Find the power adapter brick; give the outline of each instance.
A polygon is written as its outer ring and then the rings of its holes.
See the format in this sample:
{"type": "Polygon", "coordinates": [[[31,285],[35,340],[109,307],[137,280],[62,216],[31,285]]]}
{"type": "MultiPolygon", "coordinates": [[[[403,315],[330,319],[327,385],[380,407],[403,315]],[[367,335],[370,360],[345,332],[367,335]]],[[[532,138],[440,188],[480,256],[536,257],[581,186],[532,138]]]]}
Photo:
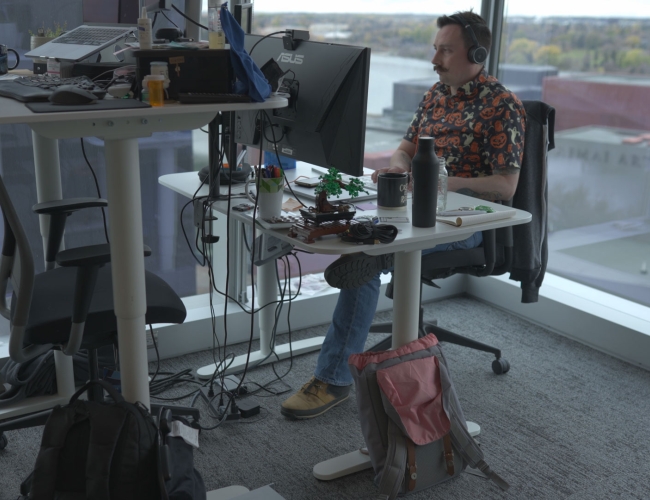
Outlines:
{"type": "Polygon", "coordinates": [[[237,402],[237,406],[239,410],[240,414],[242,418],[247,418],[251,417],[260,413],[260,406],[258,402],[253,398],[249,397],[237,402]]]}

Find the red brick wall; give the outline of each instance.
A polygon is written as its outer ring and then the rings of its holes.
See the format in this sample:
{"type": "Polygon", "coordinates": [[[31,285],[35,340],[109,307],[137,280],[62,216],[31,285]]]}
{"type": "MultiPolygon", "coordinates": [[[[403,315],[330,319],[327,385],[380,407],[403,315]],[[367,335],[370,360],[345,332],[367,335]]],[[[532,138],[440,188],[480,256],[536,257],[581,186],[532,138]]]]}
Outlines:
{"type": "Polygon", "coordinates": [[[650,130],[650,85],[636,85],[620,83],[609,83],[562,77],[546,77],[543,83],[543,95],[542,100],[556,109],[555,130],[561,130],[591,125],[600,125],[640,130],[650,130]]]}

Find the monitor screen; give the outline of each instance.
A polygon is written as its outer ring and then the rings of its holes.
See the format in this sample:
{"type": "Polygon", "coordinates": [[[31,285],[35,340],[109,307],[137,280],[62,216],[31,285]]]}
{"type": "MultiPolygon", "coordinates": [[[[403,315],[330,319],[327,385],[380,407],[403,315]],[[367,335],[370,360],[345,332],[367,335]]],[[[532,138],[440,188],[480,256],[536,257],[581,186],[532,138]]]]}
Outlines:
{"type": "MultiPolygon", "coordinates": [[[[300,41],[295,50],[286,50],[281,38],[272,37],[262,40],[254,49],[251,56],[260,68],[272,59],[278,64],[282,72],[287,72],[284,76],[283,86],[291,91],[290,105],[286,108],[267,111],[271,124],[267,121],[261,131],[261,113],[255,111],[235,112],[235,139],[237,143],[273,151],[274,147],[270,141],[277,141],[278,154],[323,167],[334,167],[346,174],[357,176],[363,175],[363,163],[370,56],[369,48],[309,41],[300,41]]],[[[263,37],[256,35],[246,35],[245,46],[248,51],[263,37]]]]}
{"type": "MultiPolygon", "coordinates": [[[[82,5],[84,23],[119,24],[126,24],[135,25],[140,14],[140,0],[83,0],[82,5]]],[[[171,10],[172,0],[144,0],[144,4],[149,12],[160,10],[171,10]]]]}

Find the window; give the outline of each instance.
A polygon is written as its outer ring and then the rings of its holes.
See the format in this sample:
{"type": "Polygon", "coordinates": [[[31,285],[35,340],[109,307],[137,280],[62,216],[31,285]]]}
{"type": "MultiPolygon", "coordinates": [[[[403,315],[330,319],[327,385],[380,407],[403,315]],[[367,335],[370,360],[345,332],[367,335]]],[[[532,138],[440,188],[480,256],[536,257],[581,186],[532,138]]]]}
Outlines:
{"type": "Polygon", "coordinates": [[[650,305],[650,162],[650,121],[644,103],[650,99],[650,5],[626,0],[613,4],[586,2],[541,5],[517,0],[510,0],[506,5],[499,71],[499,78],[523,99],[541,99],[556,108],[555,149],[549,156],[549,272],[646,305],[650,305]]]}

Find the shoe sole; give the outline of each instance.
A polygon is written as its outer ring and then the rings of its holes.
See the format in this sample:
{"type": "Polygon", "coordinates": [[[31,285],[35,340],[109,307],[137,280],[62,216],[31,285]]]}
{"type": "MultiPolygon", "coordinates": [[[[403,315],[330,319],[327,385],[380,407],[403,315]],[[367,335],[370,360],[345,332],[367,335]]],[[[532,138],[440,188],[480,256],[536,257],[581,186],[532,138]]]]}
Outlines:
{"type": "Polygon", "coordinates": [[[288,410],[282,407],[281,408],[281,414],[286,417],[292,420],[301,420],[314,418],[319,416],[343,402],[349,399],[349,394],[341,399],[332,401],[327,405],[320,407],[316,410],[288,410]],[[309,413],[307,412],[318,411],[318,413],[309,413]],[[298,414],[295,412],[301,412],[298,414]]]}
{"type": "Polygon", "coordinates": [[[362,258],[356,257],[346,260],[346,257],[341,257],[341,262],[337,265],[326,269],[324,275],[325,279],[330,286],[343,290],[359,288],[372,280],[377,273],[385,269],[393,268],[394,262],[394,256],[392,253],[378,256],[368,256],[366,255],[362,258]]]}

